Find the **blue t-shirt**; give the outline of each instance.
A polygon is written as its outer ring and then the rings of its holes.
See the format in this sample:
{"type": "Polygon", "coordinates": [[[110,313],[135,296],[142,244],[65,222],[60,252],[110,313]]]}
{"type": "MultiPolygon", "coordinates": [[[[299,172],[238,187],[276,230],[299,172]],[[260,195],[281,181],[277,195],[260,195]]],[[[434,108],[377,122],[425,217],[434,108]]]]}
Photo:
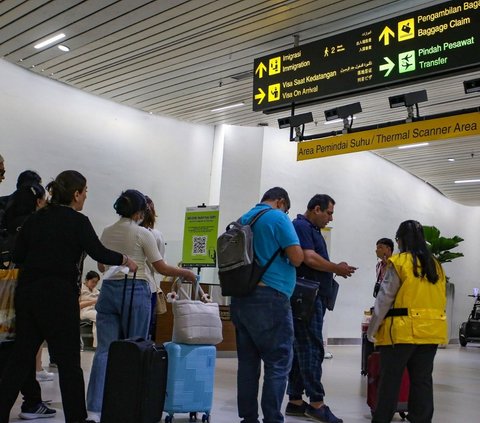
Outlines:
{"type": "MultiPolygon", "coordinates": [[[[293,220],[293,225],[299,238],[301,247],[303,249],[313,250],[323,258],[329,261],[329,258],[326,243],[320,229],[312,223],[302,214],[298,214],[296,219],[293,220]]],[[[322,283],[331,283],[333,277],[333,273],[313,269],[304,263],[302,263],[297,269],[297,276],[312,280],[318,281],[322,283]]]]}
{"type": "MultiPolygon", "coordinates": [[[[266,209],[271,209],[262,215],[256,222],[253,227],[254,241],[254,250],[260,265],[264,266],[280,247],[283,250],[289,246],[300,245],[299,240],[291,221],[285,213],[278,209],[272,209],[272,207],[263,203],[259,203],[253,208],[241,217],[241,223],[246,224],[260,211],[266,209]]],[[[296,277],[295,267],[289,261],[286,255],[281,251],[276,257],[262,277],[262,281],[267,285],[283,293],[289,297],[292,295],[294,289],[296,277]]]]}

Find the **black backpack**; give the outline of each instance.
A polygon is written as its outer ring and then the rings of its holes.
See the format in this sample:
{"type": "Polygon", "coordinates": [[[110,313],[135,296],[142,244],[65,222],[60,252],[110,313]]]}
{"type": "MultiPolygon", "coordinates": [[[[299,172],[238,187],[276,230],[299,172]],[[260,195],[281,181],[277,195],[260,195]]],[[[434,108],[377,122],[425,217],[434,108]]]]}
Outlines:
{"type": "Polygon", "coordinates": [[[248,223],[244,225],[237,221],[232,222],[226,227],[226,231],[217,239],[217,245],[218,272],[222,295],[240,297],[249,295],[253,291],[263,275],[278,254],[282,248],[278,249],[264,267],[260,266],[255,256],[253,245],[253,233],[252,228],[256,221],[265,213],[272,209],[265,209],[256,214],[248,223]]]}

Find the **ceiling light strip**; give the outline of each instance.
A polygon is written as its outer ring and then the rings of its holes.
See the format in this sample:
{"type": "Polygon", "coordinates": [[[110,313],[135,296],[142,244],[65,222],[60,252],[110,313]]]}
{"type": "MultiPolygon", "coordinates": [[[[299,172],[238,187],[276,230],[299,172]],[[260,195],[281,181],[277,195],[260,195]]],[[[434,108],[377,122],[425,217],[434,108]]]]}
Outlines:
{"type": "Polygon", "coordinates": [[[211,112],[217,112],[231,109],[243,106],[246,104],[244,102],[240,102],[238,103],[233,104],[225,106],[224,106],[214,109],[211,110],[211,112]]]}
{"type": "Polygon", "coordinates": [[[430,144],[427,142],[423,143],[419,143],[417,144],[405,145],[399,146],[396,148],[401,149],[407,149],[421,147],[427,146],[430,144]]]}
{"type": "Polygon", "coordinates": [[[480,183],[480,179],[472,179],[470,180],[459,180],[453,182],[456,184],[473,183],[480,183]]]}
{"type": "Polygon", "coordinates": [[[60,33],[44,41],[39,43],[34,46],[35,49],[39,49],[51,44],[52,44],[61,39],[65,38],[65,34],[64,33],[60,33]]]}

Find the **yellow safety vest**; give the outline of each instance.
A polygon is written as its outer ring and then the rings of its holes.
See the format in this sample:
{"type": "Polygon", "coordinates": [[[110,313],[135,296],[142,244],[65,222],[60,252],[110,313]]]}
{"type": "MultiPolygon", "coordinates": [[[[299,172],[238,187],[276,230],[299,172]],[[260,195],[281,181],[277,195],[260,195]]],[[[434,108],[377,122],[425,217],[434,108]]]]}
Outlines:
{"type": "Polygon", "coordinates": [[[436,262],[439,279],[435,284],[430,283],[426,277],[415,277],[413,271],[413,256],[409,253],[400,253],[389,258],[400,278],[401,284],[394,301],[393,308],[405,315],[386,316],[376,335],[377,345],[408,344],[444,344],[448,342],[447,335],[446,304],[446,277],[440,264],[436,262]]]}

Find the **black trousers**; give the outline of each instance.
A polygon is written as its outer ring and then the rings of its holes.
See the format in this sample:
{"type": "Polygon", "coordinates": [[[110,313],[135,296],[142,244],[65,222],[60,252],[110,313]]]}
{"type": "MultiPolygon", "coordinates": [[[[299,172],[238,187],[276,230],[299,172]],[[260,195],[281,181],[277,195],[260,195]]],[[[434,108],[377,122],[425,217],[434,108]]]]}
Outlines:
{"type": "MultiPolygon", "coordinates": [[[[23,384],[20,391],[23,396],[23,407],[28,408],[33,408],[42,402],[40,385],[36,379],[36,374],[35,361],[31,363],[31,368],[24,383],[23,384]]],[[[0,345],[0,381],[1,379],[1,375],[9,359],[13,352],[14,342],[5,342],[0,345]]]]}
{"type": "Polygon", "coordinates": [[[434,409],[433,400],[433,384],[432,380],[433,364],[438,345],[427,345],[397,344],[393,346],[384,346],[378,347],[381,357],[379,386],[378,390],[377,407],[373,415],[372,422],[377,423],[390,423],[394,415],[399,393],[402,375],[405,367],[409,368],[410,386],[408,408],[408,418],[411,423],[431,423],[434,409]]]}
{"type": "Polygon", "coordinates": [[[83,374],[80,364],[80,339],[78,289],[74,281],[61,280],[53,278],[45,278],[36,280],[28,284],[23,284],[20,280],[15,295],[16,321],[16,339],[13,352],[3,374],[0,384],[0,423],[8,423],[10,410],[15,402],[20,389],[26,380],[34,362],[36,353],[43,341],[47,340],[49,347],[57,362],[58,368],[60,388],[66,422],[71,423],[84,420],[87,416],[85,404],[85,392],[83,374]]]}

